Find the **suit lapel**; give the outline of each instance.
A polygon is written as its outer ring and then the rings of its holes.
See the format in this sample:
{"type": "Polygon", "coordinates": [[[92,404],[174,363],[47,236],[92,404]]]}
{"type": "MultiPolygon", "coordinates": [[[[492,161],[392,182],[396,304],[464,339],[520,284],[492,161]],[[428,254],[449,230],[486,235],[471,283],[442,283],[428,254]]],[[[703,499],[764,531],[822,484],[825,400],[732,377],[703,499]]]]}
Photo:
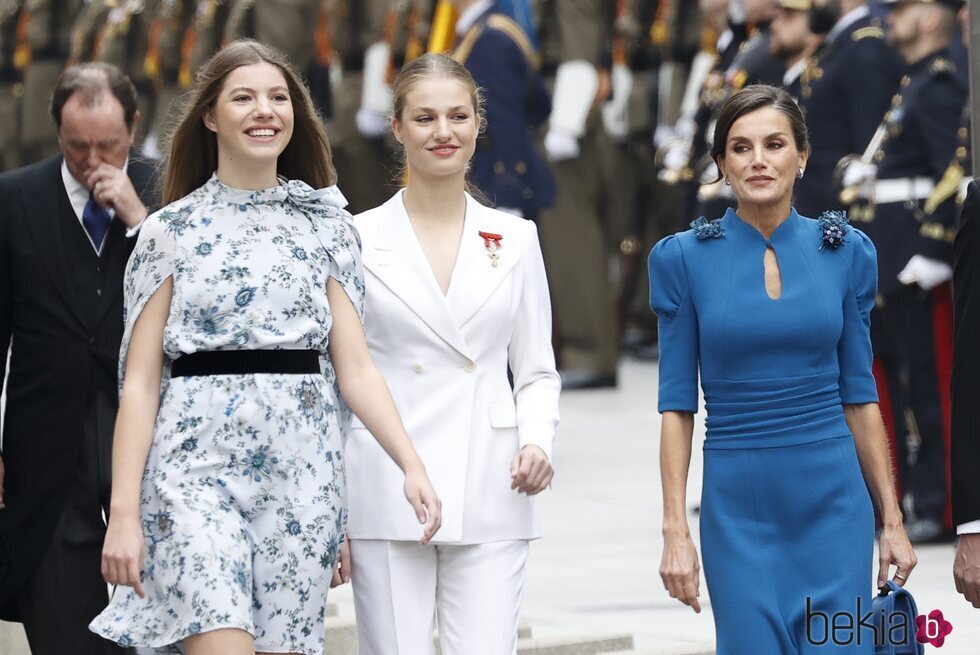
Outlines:
{"type": "Polygon", "coordinates": [[[69,220],[78,220],[71,208],[61,176],[61,156],[51,159],[43,175],[39,175],[32,185],[26,187],[21,194],[21,210],[35,243],[39,256],[43,261],[65,303],[72,313],[83,325],[87,325],[85,315],[71,290],[69,273],[64,247],[64,230],[69,220]]]}
{"type": "Polygon", "coordinates": [[[442,293],[406,213],[400,192],[387,202],[376,227],[377,232],[373,248],[364,258],[364,266],[398,297],[443,340],[463,355],[472,359],[471,352],[458,328],[446,298],[442,293]]]}
{"type": "Polygon", "coordinates": [[[447,299],[456,325],[462,328],[485,303],[518,262],[521,248],[521,239],[514,229],[506,227],[506,221],[499,220],[494,213],[481,205],[467,194],[466,222],[455,268],[447,299]],[[480,232],[501,235],[497,266],[493,265],[483,237],[480,232]]]}

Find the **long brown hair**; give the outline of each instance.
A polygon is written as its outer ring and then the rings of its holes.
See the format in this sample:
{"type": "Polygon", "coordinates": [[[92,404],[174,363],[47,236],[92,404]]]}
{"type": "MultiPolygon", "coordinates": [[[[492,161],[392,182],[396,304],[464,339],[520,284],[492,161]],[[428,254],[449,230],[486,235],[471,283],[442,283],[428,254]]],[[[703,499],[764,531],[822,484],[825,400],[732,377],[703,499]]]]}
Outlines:
{"type": "Polygon", "coordinates": [[[288,179],[300,179],[316,189],[336,184],[337,176],[332,161],[330,145],[322,122],[315,109],[308,90],[283,54],[272,47],[250,39],[242,39],[230,43],[215,54],[200,70],[176,126],[169,139],[169,155],[164,182],[163,203],[174,202],[204,184],[218,167],[217,136],[204,125],[204,116],[213,106],[228,75],[238,67],[265,62],[277,67],[286,80],[294,115],[294,127],[292,137],[278,159],[277,173],[288,179]]]}

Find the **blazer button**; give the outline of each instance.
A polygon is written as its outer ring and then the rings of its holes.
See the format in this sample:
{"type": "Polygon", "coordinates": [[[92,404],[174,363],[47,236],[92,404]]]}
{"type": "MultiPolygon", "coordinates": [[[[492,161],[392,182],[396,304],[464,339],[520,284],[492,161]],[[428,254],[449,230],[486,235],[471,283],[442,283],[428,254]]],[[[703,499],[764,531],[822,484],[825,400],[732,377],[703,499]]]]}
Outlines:
{"type": "Polygon", "coordinates": [[[417,373],[421,374],[424,370],[423,366],[419,363],[415,363],[412,368],[417,373]]]}
{"type": "Polygon", "coordinates": [[[476,369],[476,365],[473,361],[468,361],[463,367],[464,371],[468,373],[473,373],[476,369]]]}

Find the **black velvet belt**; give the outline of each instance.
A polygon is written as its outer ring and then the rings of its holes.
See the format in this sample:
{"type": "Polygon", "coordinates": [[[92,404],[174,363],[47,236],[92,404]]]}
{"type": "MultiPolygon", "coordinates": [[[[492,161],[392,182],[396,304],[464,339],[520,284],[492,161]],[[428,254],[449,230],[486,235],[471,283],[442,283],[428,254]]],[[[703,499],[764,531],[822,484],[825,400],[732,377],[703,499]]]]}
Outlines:
{"type": "Polygon", "coordinates": [[[315,350],[230,350],[228,351],[203,351],[181,356],[172,362],[171,377],[256,374],[320,374],[319,353],[315,350]]]}

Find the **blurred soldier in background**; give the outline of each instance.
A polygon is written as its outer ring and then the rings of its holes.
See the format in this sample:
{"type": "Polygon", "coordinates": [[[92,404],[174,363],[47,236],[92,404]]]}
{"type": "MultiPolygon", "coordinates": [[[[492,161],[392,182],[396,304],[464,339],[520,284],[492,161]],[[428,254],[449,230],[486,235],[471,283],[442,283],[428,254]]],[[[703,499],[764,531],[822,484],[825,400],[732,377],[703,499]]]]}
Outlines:
{"type": "Polygon", "coordinates": [[[808,65],[803,74],[802,87],[811,89],[801,97],[811,141],[811,152],[804,178],[796,184],[796,208],[802,215],[815,217],[828,210],[841,210],[843,206],[834,190],[833,177],[836,164],[845,156],[852,153],[864,153],[898,85],[902,67],[900,59],[884,41],[884,31],[879,22],[870,15],[866,0],[812,0],[810,28],[816,34],[826,34],[824,46],[808,65]]]}
{"type": "Polygon", "coordinates": [[[558,195],[554,207],[541,213],[542,250],[548,267],[556,318],[557,355],[564,389],[614,387],[617,381],[618,341],[613,290],[610,282],[607,247],[604,239],[601,176],[596,174],[599,166],[596,137],[600,124],[599,108],[609,90],[600,88],[600,70],[604,46],[610,37],[611,24],[603,0],[550,0],[542,6],[541,37],[544,70],[553,77],[553,106],[543,145],[558,182],[558,195]]]}
{"type": "Polygon", "coordinates": [[[390,93],[389,80],[397,22],[395,18],[399,3],[394,0],[333,0],[330,16],[330,39],[335,52],[332,94],[334,113],[328,129],[340,186],[349,202],[348,210],[355,213],[383,204],[394,192],[400,180],[400,169],[385,139],[389,133],[390,93]]]}
{"type": "Polygon", "coordinates": [[[23,92],[23,84],[22,67],[17,67],[16,58],[18,39],[18,29],[22,0],[0,0],[0,171],[13,169],[19,166],[20,158],[20,103],[23,92]]]}
{"type": "Polygon", "coordinates": [[[969,89],[950,56],[949,45],[957,35],[956,13],[962,6],[962,0],[889,0],[887,40],[901,55],[909,67],[879,132],[883,137],[869,164],[855,156],[846,162],[842,175],[845,195],[854,188],[872,207],[872,213],[861,216],[869,222],[862,226],[878,249],[879,297],[872,323],[872,337],[879,370],[879,394],[888,398],[891,411],[889,431],[897,453],[898,481],[904,492],[908,536],[915,544],[948,537],[952,526],[948,502],[949,402],[952,339],[951,312],[952,243],[955,232],[956,198],[961,189],[962,171],[949,167],[956,154],[959,122],[969,89]]]}
{"type": "Polygon", "coordinates": [[[770,53],[777,58],[785,62],[786,70],[783,79],[783,85],[793,96],[799,102],[805,92],[809,94],[809,87],[804,92],[803,75],[808,60],[817,50],[822,42],[822,36],[813,33],[809,26],[809,13],[812,8],[811,0],[779,0],[780,9],[772,23],[771,28],[770,53]]]}
{"type": "Polygon", "coordinates": [[[47,111],[52,90],[69,57],[72,26],[83,4],[82,0],[24,0],[21,6],[17,30],[18,38],[16,62],[23,70],[24,81],[22,101],[21,140],[22,164],[37,161],[58,153],[58,140],[56,130],[47,111]]]}
{"type": "Polygon", "coordinates": [[[555,181],[547,165],[536,150],[532,129],[544,123],[551,111],[551,99],[538,72],[540,58],[529,37],[514,20],[499,11],[492,0],[452,0],[458,14],[455,28],[457,43],[452,57],[466,66],[483,92],[486,126],[478,141],[469,178],[494,207],[535,220],[542,209],[553,204],[555,196],[555,181]]]}

